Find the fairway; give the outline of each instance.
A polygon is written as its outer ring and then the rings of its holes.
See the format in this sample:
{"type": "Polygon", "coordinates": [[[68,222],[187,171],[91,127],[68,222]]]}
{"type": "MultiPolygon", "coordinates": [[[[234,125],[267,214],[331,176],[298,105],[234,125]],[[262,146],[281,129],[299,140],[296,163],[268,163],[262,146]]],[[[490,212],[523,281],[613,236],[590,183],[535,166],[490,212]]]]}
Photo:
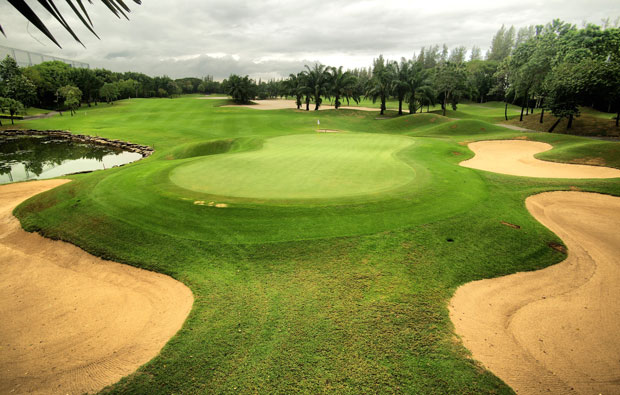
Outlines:
{"type": "Polygon", "coordinates": [[[476,155],[467,147],[472,141],[525,139],[554,146],[540,155],[549,160],[583,164],[592,161],[619,169],[618,144],[558,134],[522,133],[485,122],[486,117],[501,118],[504,112],[470,104],[468,110],[485,112],[483,119],[448,119],[432,113],[376,120],[376,113],[348,110],[321,111],[321,126],[343,133],[316,133],[316,113],[291,110],[256,111],[252,109],[220,107],[222,100],[199,100],[192,96],[175,99],[136,99],[80,110],[75,117],[54,117],[27,122],[30,127],[67,130],[154,146],[152,157],[118,168],[67,177],[71,182],[25,201],[14,211],[25,229],[74,243],[96,256],[167,274],[189,286],[196,299],[184,326],[155,359],[111,388],[110,393],[511,393],[502,381],[473,362],[464,346],[455,340],[447,306],[455,288],[470,281],[543,268],[566,259],[564,254],[550,247],[562,241],[532,217],[523,204],[527,196],[545,191],[570,189],[620,195],[618,179],[558,179],[519,177],[458,166],[476,155]]]}
{"type": "Polygon", "coordinates": [[[295,135],[267,139],[259,150],[228,155],[218,155],[197,160],[176,168],[170,175],[171,181],[184,188],[213,195],[260,199],[306,199],[337,198],[380,193],[396,189],[414,181],[415,175],[414,169],[398,158],[397,153],[415,143],[412,138],[390,135],[356,134],[336,134],[295,135]]]}

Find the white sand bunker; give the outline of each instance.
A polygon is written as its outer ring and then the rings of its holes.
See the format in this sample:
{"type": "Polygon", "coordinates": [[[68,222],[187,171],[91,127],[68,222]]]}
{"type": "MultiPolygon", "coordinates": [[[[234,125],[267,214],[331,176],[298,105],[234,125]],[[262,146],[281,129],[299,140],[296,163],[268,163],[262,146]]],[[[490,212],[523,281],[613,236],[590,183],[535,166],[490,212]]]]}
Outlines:
{"type": "Polygon", "coordinates": [[[468,147],[476,154],[473,158],[463,162],[459,165],[466,167],[511,175],[532,177],[551,178],[609,178],[620,177],[620,170],[606,167],[558,163],[539,160],[533,157],[538,153],[549,150],[553,147],[547,143],[519,140],[499,140],[495,141],[481,141],[468,144],[468,147]]]}
{"type": "Polygon", "coordinates": [[[48,180],[0,186],[0,343],[0,393],[78,394],[97,391],[116,382],[156,356],[168,340],[180,329],[192,306],[193,298],[191,291],[181,283],[167,276],[99,259],[68,243],[48,239],[23,231],[17,219],[12,216],[13,208],[27,198],[67,182],[66,180],[48,180]]]}
{"type": "Polygon", "coordinates": [[[550,192],[529,197],[525,204],[535,218],[561,237],[568,248],[568,258],[561,263],[542,270],[469,283],[457,289],[450,305],[450,316],[465,345],[477,359],[519,393],[527,394],[548,393],[620,394],[620,260],[620,198],[598,194],[578,192],[550,192]]]}
{"type": "MultiPolygon", "coordinates": [[[[235,107],[250,108],[260,110],[268,110],[291,109],[297,109],[296,100],[255,100],[255,104],[243,105],[227,105],[221,107],[235,107]]],[[[380,111],[380,108],[344,106],[341,106],[340,109],[344,109],[366,111],[380,111]]],[[[325,104],[323,104],[319,109],[320,111],[327,110],[334,110],[334,106],[325,104]]],[[[310,104],[310,111],[314,111],[314,104],[310,104]]],[[[300,110],[305,110],[305,104],[304,102],[300,110]]]]}

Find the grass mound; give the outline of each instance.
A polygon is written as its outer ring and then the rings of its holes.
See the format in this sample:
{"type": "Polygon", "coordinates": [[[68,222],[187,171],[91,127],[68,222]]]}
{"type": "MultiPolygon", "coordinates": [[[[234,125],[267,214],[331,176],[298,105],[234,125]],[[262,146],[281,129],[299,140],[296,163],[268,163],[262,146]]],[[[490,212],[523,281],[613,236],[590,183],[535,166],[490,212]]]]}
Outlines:
{"type": "Polygon", "coordinates": [[[434,136],[469,136],[484,135],[501,132],[506,132],[505,128],[484,121],[472,119],[464,119],[462,120],[451,121],[442,123],[432,128],[428,129],[422,131],[423,135],[434,136]]]}
{"type": "MultiPolygon", "coordinates": [[[[620,137],[620,128],[615,126],[615,119],[611,118],[611,114],[607,117],[603,117],[600,112],[583,112],[581,116],[574,118],[572,128],[567,130],[568,122],[567,118],[562,119],[554,130],[554,133],[563,133],[576,135],[589,136],[620,137]]],[[[506,123],[537,131],[548,132],[552,126],[558,119],[548,112],[545,112],[542,125],[540,122],[540,110],[537,110],[535,114],[524,115],[523,122],[519,121],[519,118],[514,118],[506,123]]]]}

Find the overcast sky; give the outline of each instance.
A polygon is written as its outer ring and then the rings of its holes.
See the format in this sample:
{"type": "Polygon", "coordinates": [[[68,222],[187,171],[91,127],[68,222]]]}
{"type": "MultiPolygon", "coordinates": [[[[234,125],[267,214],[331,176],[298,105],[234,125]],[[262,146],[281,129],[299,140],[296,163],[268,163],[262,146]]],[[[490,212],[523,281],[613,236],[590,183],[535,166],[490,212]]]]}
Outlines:
{"type": "MultiPolygon", "coordinates": [[[[76,18],[67,18],[85,44],[86,50],[78,44],[50,17],[43,19],[64,48],[59,49],[4,1],[0,1],[0,22],[8,37],[0,37],[0,45],[87,62],[91,68],[104,67],[116,71],[138,71],[153,75],[168,75],[173,77],[213,75],[218,80],[234,73],[264,78],[284,76],[316,61],[335,66],[342,65],[348,68],[368,66],[377,55],[382,54],[389,58],[410,57],[423,46],[445,43],[450,47],[475,45],[487,51],[493,34],[503,25],[519,27],[546,23],[556,18],[582,26],[584,21],[600,24],[602,18],[620,18],[620,0],[573,1],[569,0],[417,1],[375,0],[359,1],[337,0],[253,0],[143,0],[141,7],[127,0],[132,10],[129,21],[119,20],[98,1],[86,6],[101,40],[90,34],[76,18]]],[[[64,1],[56,1],[67,17],[72,13],[64,1]]],[[[42,9],[32,0],[29,4],[37,11],[42,9]]]]}

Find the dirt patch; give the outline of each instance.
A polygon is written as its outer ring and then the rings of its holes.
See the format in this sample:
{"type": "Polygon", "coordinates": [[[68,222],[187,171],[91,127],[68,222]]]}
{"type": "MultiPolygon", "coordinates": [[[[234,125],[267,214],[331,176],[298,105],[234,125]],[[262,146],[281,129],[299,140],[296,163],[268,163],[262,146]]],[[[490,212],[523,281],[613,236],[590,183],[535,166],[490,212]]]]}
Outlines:
{"type": "Polygon", "coordinates": [[[522,228],[518,225],[503,221],[501,221],[501,224],[515,229],[519,229],[522,228]]]}
{"type": "Polygon", "coordinates": [[[339,130],[327,129],[320,129],[316,131],[320,133],[340,133],[343,132],[339,130]]]}
{"type": "Polygon", "coordinates": [[[567,254],[567,248],[563,245],[556,242],[550,242],[548,243],[547,243],[549,247],[555,250],[564,254],[567,254]]]}
{"type": "Polygon", "coordinates": [[[192,306],[193,296],[187,287],[170,277],[97,258],[68,243],[48,239],[23,231],[17,219],[12,216],[13,208],[27,198],[65,183],[68,180],[45,180],[0,186],[0,318],[0,393],[78,394],[97,391],[116,382],[156,356],[168,340],[180,329],[192,306]]]}
{"type": "Polygon", "coordinates": [[[620,177],[620,170],[606,167],[549,162],[536,159],[533,155],[552,149],[551,145],[539,142],[518,140],[497,140],[493,141],[477,141],[467,145],[475,154],[474,158],[460,163],[461,166],[505,174],[521,176],[545,178],[573,178],[577,179],[588,178],[613,178],[620,177]]]}
{"type": "Polygon", "coordinates": [[[594,157],[590,158],[585,158],[573,160],[574,163],[587,165],[600,166],[605,166],[606,162],[604,158],[597,157],[594,157]]]}
{"type": "Polygon", "coordinates": [[[452,151],[451,154],[455,156],[460,156],[463,154],[460,152],[456,151],[452,151]]]}
{"type": "Polygon", "coordinates": [[[545,193],[529,197],[526,201],[526,207],[535,218],[559,236],[568,247],[568,258],[561,263],[539,271],[514,274],[499,278],[472,282],[458,288],[450,304],[450,315],[457,333],[475,358],[519,393],[527,394],[550,393],[620,393],[620,371],[617,364],[620,359],[620,267],[618,259],[620,255],[620,234],[617,230],[620,222],[620,198],[592,193],[562,191],[545,193]]]}

